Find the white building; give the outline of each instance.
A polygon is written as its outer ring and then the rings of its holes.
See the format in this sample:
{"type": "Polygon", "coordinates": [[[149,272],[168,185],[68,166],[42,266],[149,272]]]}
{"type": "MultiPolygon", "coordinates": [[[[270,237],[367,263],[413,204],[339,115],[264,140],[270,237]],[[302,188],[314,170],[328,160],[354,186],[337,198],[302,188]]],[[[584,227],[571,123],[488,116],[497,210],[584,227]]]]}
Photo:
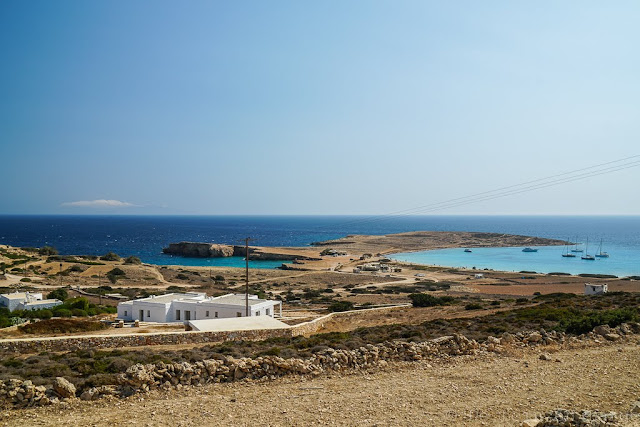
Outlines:
{"type": "Polygon", "coordinates": [[[13,292],[15,293],[3,294],[0,295],[0,305],[9,309],[9,311],[20,310],[36,310],[50,308],[63,304],[62,302],[56,299],[43,299],[42,293],[20,292],[13,292]]]}
{"type": "MultiPolygon", "coordinates": [[[[207,297],[205,293],[189,292],[191,293],[174,293],[118,303],[118,319],[129,321],[137,320],[141,321],[166,323],[171,322],[187,322],[191,320],[197,320],[238,317],[246,317],[246,307],[245,294],[229,294],[217,297],[207,297]]],[[[276,301],[260,299],[255,295],[249,295],[249,316],[266,316],[275,317],[278,306],[278,316],[282,315],[281,301],[276,301]]]]}
{"type": "Polygon", "coordinates": [[[603,294],[608,292],[608,285],[606,284],[593,284],[587,283],[585,284],[584,293],[586,295],[598,295],[603,294]]]}

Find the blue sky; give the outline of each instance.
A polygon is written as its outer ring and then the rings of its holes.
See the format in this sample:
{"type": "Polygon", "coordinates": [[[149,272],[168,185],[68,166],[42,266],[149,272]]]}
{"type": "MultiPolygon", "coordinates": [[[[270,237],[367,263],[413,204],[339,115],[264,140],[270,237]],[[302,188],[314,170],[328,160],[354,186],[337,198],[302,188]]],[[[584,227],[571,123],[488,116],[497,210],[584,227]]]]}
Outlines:
{"type": "MultiPolygon", "coordinates": [[[[636,52],[640,37],[640,2],[342,1],[304,2],[124,1],[6,1],[0,2],[0,152],[3,189],[0,213],[253,214],[379,214],[417,207],[609,161],[640,154],[640,57],[636,52]]],[[[434,212],[438,214],[640,214],[639,167],[574,183],[434,212]]]]}

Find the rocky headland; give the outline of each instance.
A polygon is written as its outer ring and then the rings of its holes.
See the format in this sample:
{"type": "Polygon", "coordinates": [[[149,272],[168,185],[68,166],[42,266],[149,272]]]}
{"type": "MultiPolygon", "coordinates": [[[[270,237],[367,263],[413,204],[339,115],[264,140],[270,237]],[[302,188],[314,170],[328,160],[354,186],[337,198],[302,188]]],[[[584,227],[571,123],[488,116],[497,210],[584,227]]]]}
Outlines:
{"type": "MultiPolygon", "coordinates": [[[[246,246],[205,243],[199,242],[181,242],[177,243],[172,243],[167,247],[163,249],[163,253],[168,254],[186,257],[207,258],[236,257],[245,257],[246,253],[246,246]]],[[[310,257],[301,253],[281,252],[274,248],[248,247],[250,260],[294,261],[292,260],[319,260],[319,258],[310,257]]]]}

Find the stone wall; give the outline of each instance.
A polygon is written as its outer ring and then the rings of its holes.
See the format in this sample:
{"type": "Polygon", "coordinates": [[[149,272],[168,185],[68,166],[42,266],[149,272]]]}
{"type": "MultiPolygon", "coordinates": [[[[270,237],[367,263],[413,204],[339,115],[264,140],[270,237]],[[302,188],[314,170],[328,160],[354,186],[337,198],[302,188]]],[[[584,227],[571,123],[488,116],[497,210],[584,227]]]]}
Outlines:
{"type": "MultiPolygon", "coordinates": [[[[246,379],[272,379],[288,375],[318,375],[327,371],[354,370],[375,367],[384,367],[390,362],[407,362],[493,352],[500,353],[510,348],[573,344],[583,345],[590,342],[615,341],[640,333],[640,324],[635,323],[621,325],[614,329],[604,326],[597,327],[594,331],[580,337],[569,336],[555,331],[531,331],[514,334],[505,333],[500,337],[490,337],[482,344],[461,335],[446,336],[419,343],[414,342],[394,341],[367,345],[351,350],[330,348],[317,352],[307,359],[295,358],[286,359],[275,356],[265,356],[253,358],[236,358],[228,356],[217,359],[208,359],[192,363],[186,362],[143,364],[135,364],[118,376],[117,384],[94,387],[78,390],[64,378],[58,377],[50,387],[35,386],[28,380],[13,379],[0,382],[0,407],[22,407],[48,405],[63,399],[72,399],[78,397],[84,400],[93,400],[105,395],[125,396],[160,388],[178,388],[209,383],[231,382],[246,379]]],[[[541,360],[553,360],[543,354],[541,360]]]]}
{"type": "MultiPolygon", "coordinates": [[[[0,350],[24,353],[37,353],[43,351],[73,351],[83,349],[101,349],[159,345],[206,343],[218,343],[226,341],[257,341],[280,337],[307,336],[315,333],[329,321],[335,318],[349,318],[356,317],[365,310],[358,310],[338,313],[331,313],[311,321],[292,326],[288,328],[263,330],[208,332],[193,331],[187,332],[173,332],[142,334],[94,335],[90,336],[35,338],[0,340],[0,350]]],[[[366,309],[366,311],[396,309],[399,306],[366,309]]]]}
{"type": "Polygon", "coordinates": [[[37,353],[43,351],[73,351],[83,349],[101,349],[159,345],[206,343],[218,343],[226,341],[236,341],[240,340],[257,341],[275,337],[291,337],[291,329],[280,329],[222,332],[207,331],[203,332],[175,332],[148,334],[109,335],[98,335],[74,337],[60,337],[5,340],[0,341],[0,350],[24,353],[37,353]]]}

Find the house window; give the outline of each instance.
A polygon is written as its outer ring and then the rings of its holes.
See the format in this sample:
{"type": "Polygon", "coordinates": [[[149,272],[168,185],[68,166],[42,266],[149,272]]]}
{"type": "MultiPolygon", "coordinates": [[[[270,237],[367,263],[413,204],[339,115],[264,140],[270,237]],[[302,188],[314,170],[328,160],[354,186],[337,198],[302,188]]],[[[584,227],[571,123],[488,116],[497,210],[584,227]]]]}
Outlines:
{"type": "Polygon", "coordinates": [[[150,317],[150,310],[147,310],[147,317],[150,317]]]}
{"type": "Polygon", "coordinates": [[[266,310],[266,315],[269,316],[270,314],[270,310],[268,307],[266,310]]]}
{"type": "Polygon", "coordinates": [[[125,309],[124,314],[125,317],[126,315],[127,317],[128,313],[125,309]]]}
{"type": "Polygon", "coordinates": [[[180,317],[180,310],[176,310],[176,317],[175,315],[176,320],[181,320],[180,317]]]}
{"type": "Polygon", "coordinates": [[[215,312],[214,315],[215,318],[218,318],[218,312],[215,312]]]}
{"type": "Polygon", "coordinates": [[[206,311],[206,317],[209,317],[210,313],[209,315],[209,311],[206,311]]]}
{"type": "Polygon", "coordinates": [[[257,311],[256,314],[256,316],[260,316],[260,311],[257,311]]]}
{"type": "Polygon", "coordinates": [[[242,316],[241,312],[237,312],[236,315],[236,317],[241,317],[242,316]]]}

